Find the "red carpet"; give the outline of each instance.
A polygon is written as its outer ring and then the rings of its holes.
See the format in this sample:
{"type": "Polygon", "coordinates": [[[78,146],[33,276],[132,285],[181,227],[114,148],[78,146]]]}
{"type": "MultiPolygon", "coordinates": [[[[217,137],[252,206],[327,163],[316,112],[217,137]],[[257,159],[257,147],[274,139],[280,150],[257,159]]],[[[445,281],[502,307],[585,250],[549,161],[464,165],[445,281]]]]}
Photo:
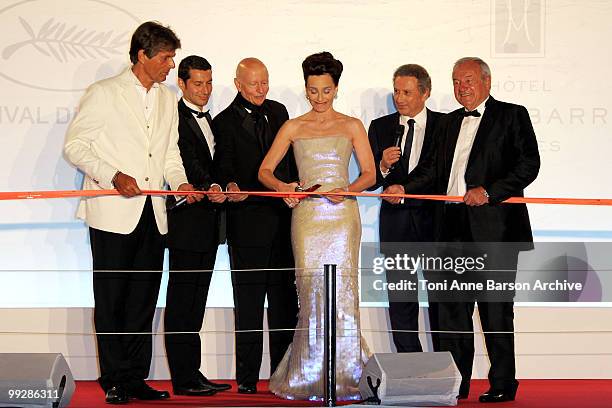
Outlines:
{"type": "MultiPolygon", "coordinates": [[[[469,399],[460,401],[458,406],[468,408],[474,407],[525,408],[612,408],[612,380],[522,380],[516,401],[512,402],[496,404],[482,404],[477,401],[479,395],[487,389],[487,380],[473,380],[469,399]]],[[[154,402],[131,401],[128,407],[217,407],[232,406],[237,407],[320,406],[322,405],[301,401],[288,401],[276,397],[267,390],[267,381],[261,381],[258,385],[260,392],[254,395],[237,394],[235,382],[231,381],[233,388],[229,391],[219,393],[211,397],[195,397],[173,396],[169,400],[154,402]]],[[[104,403],[104,394],[95,381],[78,381],[76,392],[69,407],[94,408],[111,406],[104,403]]],[[[150,385],[158,389],[171,390],[169,381],[149,381],[150,385]]]]}

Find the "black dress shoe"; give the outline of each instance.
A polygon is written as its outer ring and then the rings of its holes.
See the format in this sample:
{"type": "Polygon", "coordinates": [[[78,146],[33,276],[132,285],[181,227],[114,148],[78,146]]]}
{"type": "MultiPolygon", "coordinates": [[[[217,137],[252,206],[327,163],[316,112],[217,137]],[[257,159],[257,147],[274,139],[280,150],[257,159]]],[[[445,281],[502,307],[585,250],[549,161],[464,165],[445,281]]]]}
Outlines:
{"type": "Polygon", "coordinates": [[[109,404],[125,404],[129,402],[128,395],[126,391],[123,387],[119,386],[114,386],[107,390],[105,397],[105,402],[109,404]]]}
{"type": "Polygon", "coordinates": [[[245,394],[255,394],[257,393],[257,389],[256,384],[239,384],[238,387],[238,393],[245,394]]]}
{"type": "Polygon", "coordinates": [[[511,401],[515,400],[516,389],[508,391],[506,390],[497,390],[491,388],[486,392],[479,396],[479,402],[486,403],[491,403],[511,401]]]}
{"type": "Polygon", "coordinates": [[[130,397],[142,400],[159,400],[171,398],[168,391],[162,391],[156,390],[152,388],[147,384],[143,381],[142,383],[134,387],[128,388],[128,393],[129,397],[130,397]]]}
{"type": "Polygon", "coordinates": [[[190,383],[188,383],[182,386],[173,386],[173,392],[175,395],[196,396],[212,396],[218,391],[202,384],[198,381],[193,381],[190,383]]]}
{"type": "Polygon", "coordinates": [[[203,377],[199,379],[199,383],[203,386],[206,387],[215,391],[223,391],[231,389],[231,385],[226,383],[215,383],[208,380],[207,378],[202,376],[203,377]]]}
{"type": "Polygon", "coordinates": [[[459,393],[457,397],[459,401],[460,400],[467,399],[469,395],[470,383],[469,381],[462,381],[459,389],[459,393]]]}

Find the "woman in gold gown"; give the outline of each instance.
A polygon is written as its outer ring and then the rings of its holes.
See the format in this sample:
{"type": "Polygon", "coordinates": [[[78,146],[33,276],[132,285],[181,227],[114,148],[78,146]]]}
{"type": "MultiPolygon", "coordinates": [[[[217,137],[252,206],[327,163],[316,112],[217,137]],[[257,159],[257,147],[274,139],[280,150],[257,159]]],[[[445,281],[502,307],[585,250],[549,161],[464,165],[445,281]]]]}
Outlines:
{"type": "MultiPolygon", "coordinates": [[[[361,225],[357,200],[353,197],[332,195],[328,196],[309,196],[303,199],[285,198],[287,205],[293,208],[292,223],[292,243],[296,268],[296,282],[299,304],[298,324],[290,347],[270,380],[270,390],[277,395],[289,399],[322,400],[324,391],[323,374],[323,338],[324,286],[322,269],[324,264],[337,264],[337,349],[336,372],[337,396],[339,400],[360,399],[358,384],[368,352],[360,333],[359,310],[358,261],[361,232],[361,225]]],[[[259,179],[267,187],[277,191],[293,192],[298,185],[305,187],[320,184],[318,191],[333,192],[349,191],[361,192],[375,183],[375,165],[365,129],[360,120],[335,111],[333,105],[343,64],[326,51],[307,57],[302,65],[306,88],[306,96],[313,108],[306,114],[288,121],[280,130],[259,171],[259,179]],[[284,183],[274,176],[274,169],[292,145],[299,172],[300,183],[284,183]],[[360,167],[360,176],[350,184],[348,177],[348,165],[354,151],[360,167]]]]}

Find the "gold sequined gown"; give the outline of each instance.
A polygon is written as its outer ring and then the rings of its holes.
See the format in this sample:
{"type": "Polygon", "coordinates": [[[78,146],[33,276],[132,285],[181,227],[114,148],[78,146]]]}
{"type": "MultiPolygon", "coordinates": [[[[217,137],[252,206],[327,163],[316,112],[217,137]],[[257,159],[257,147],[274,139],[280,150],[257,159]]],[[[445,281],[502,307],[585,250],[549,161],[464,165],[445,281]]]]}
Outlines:
{"type": "MultiPolygon", "coordinates": [[[[298,292],[299,312],[297,328],[292,342],[283,359],[271,377],[269,387],[274,394],[288,399],[311,400],[322,400],[324,392],[323,373],[323,343],[324,295],[323,264],[337,264],[337,320],[336,367],[337,397],[340,401],[360,399],[358,384],[368,354],[367,347],[360,334],[358,272],[358,260],[361,231],[361,225],[357,200],[353,198],[346,198],[342,203],[334,204],[322,197],[311,197],[303,200],[293,209],[292,222],[292,243],[296,267],[296,284],[298,292]]],[[[321,183],[320,192],[348,185],[348,167],[352,152],[352,140],[342,136],[321,137],[296,139],[292,144],[300,178],[306,188],[321,183]]]]}

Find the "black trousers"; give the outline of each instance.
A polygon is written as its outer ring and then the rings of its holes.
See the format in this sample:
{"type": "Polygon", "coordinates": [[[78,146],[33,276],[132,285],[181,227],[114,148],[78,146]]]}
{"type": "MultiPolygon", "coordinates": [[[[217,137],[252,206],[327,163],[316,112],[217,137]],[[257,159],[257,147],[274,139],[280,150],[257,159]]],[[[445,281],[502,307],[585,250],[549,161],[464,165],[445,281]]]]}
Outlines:
{"type": "MultiPolygon", "coordinates": [[[[392,336],[397,352],[422,352],[423,349],[418,336],[418,328],[419,302],[407,302],[389,302],[389,313],[391,325],[393,331],[392,336]]],[[[427,309],[430,325],[432,344],[434,351],[440,351],[439,341],[438,304],[430,301],[427,309]]]]}
{"type": "Polygon", "coordinates": [[[175,248],[169,248],[169,265],[170,269],[164,318],[165,332],[197,332],[190,334],[165,334],[165,340],[166,352],[173,386],[183,386],[200,376],[201,354],[201,339],[198,333],[202,327],[208,292],[216,257],[216,251],[204,252],[187,251],[175,248]],[[201,272],[181,272],[190,270],[198,270],[201,272]]]}
{"type": "Polygon", "coordinates": [[[104,390],[119,384],[129,388],[137,386],[149,375],[152,353],[152,334],[102,334],[106,333],[150,333],[162,275],[164,250],[164,236],[159,233],[156,223],[150,198],[148,197],[140,219],[134,231],[129,234],[119,234],[90,228],[90,240],[93,260],[94,322],[97,335],[98,355],[101,374],[99,382],[104,390]]]}
{"type": "MultiPolygon", "coordinates": [[[[510,391],[514,388],[516,371],[515,367],[514,338],[513,334],[497,334],[485,333],[485,342],[491,365],[488,376],[491,388],[510,391]]],[[[450,351],[462,375],[461,393],[468,393],[472,371],[474,355],[474,333],[460,334],[454,334],[440,333],[440,350],[445,351],[450,351]]],[[[513,302],[477,302],[482,329],[486,332],[512,332],[514,328],[513,323],[513,302]]],[[[472,318],[474,310],[474,302],[440,302],[439,307],[441,331],[460,331],[473,332],[472,318]]]]}
{"type": "MultiPolygon", "coordinates": [[[[289,242],[271,247],[242,247],[228,246],[232,271],[232,280],[235,310],[235,327],[236,331],[247,330],[263,330],[264,301],[267,294],[268,304],[267,316],[269,329],[295,329],[297,322],[297,295],[294,270],[270,271],[265,268],[293,268],[294,264],[289,242]]],[[[258,380],[262,360],[263,332],[237,332],[236,337],[236,379],[239,384],[255,384],[258,380]]],[[[293,330],[284,331],[270,331],[269,336],[271,372],[275,371],[293,338],[293,330]]]]}
{"type": "MultiPolygon", "coordinates": [[[[410,207],[396,207],[386,206],[381,212],[380,222],[381,234],[381,251],[388,257],[394,256],[399,252],[404,252],[416,242],[433,242],[433,216],[431,207],[425,205],[410,207]]],[[[388,311],[392,330],[392,338],[398,352],[419,352],[423,350],[418,334],[419,327],[418,322],[419,314],[418,291],[397,293],[390,291],[388,311]]],[[[418,286],[418,275],[409,271],[386,271],[387,283],[394,283],[403,280],[411,281],[418,286]]],[[[430,328],[433,332],[438,330],[436,304],[431,301],[428,309],[430,328]]],[[[438,338],[437,333],[432,333],[432,344],[435,351],[438,346],[438,338]]]]}
{"type": "MultiPolygon", "coordinates": [[[[475,304],[477,304],[482,328],[484,332],[485,342],[491,365],[488,376],[491,388],[511,391],[516,387],[516,379],[514,333],[513,293],[498,294],[503,301],[497,301],[486,294],[474,293],[471,299],[461,298],[459,302],[448,298],[438,304],[439,326],[442,331],[461,331],[472,332],[463,334],[451,333],[440,333],[439,340],[441,351],[450,351],[462,375],[460,393],[467,394],[469,391],[474,355],[473,315],[475,304]],[[487,332],[508,332],[506,333],[485,333],[487,332]]],[[[462,204],[446,204],[445,209],[445,223],[444,240],[451,244],[446,255],[453,256],[480,255],[469,253],[475,250],[474,246],[467,246],[462,249],[461,245],[452,245],[452,243],[473,243],[466,206],[462,204]]],[[[471,281],[482,282],[490,276],[499,277],[499,273],[491,272],[497,270],[505,270],[504,279],[509,282],[514,282],[516,275],[518,253],[509,253],[500,248],[498,253],[494,253],[496,246],[485,244],[487,255],[486,270],[484,272],[476,273],[460,278],[471,281]]]]}
{"type": "MultiPolygon", "coordinates": [[[[418,325],[419,312],[418,291],[408,294],[404,292],[398,294],[389,291],[389,306],[388,310],[392,329],[392,338],[398,352],[422,352],[423,350],[419,337],[419,323],[418,325]]],[[[438,333],[439,327],[438,322],[437,303],[430,300],[428,309],[427,309],[430,325],[432,344],[434,350],[438,351],[439,346],[438,333]]],[[[412,281],[418,288],[418,278],[416,274],[411,274],[410,271],[386,271],[387,282],[391,283],[400,282],[401,280],[412,281]]]]}

